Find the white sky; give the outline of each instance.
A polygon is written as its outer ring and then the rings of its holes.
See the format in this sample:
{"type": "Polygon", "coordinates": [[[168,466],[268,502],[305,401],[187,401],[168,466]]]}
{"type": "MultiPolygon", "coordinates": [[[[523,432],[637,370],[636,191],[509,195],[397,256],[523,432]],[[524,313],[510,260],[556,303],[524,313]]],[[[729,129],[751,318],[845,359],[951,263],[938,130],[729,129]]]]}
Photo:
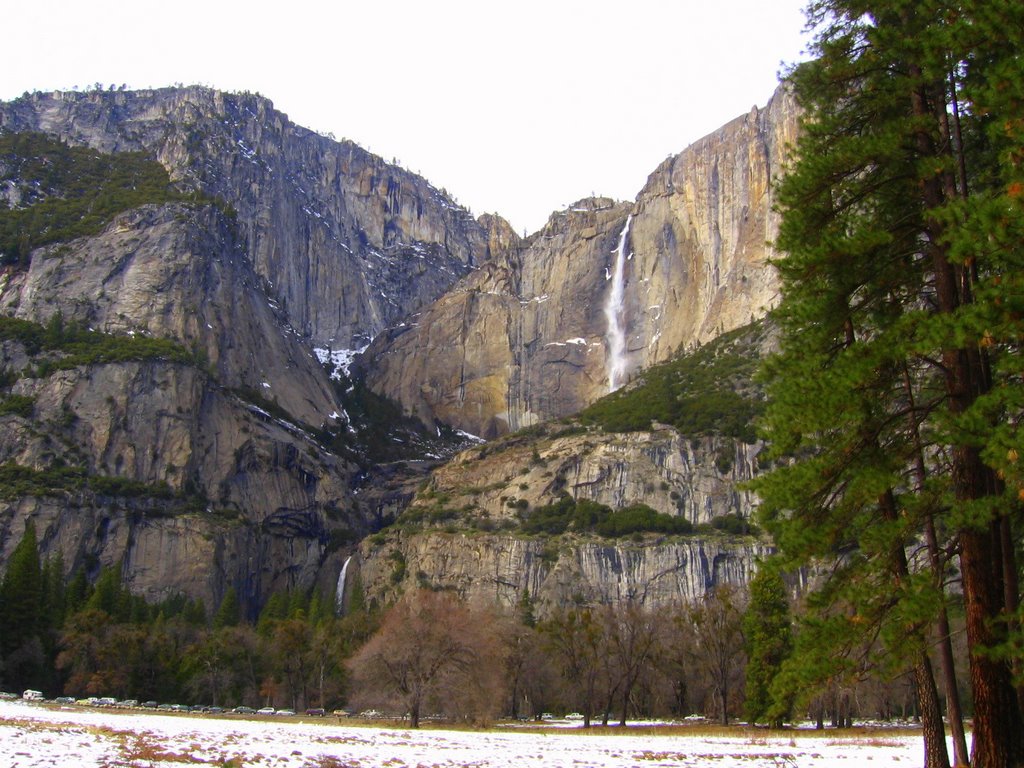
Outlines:
{"type": "Polygon", "coordinates": [[[4,7],[4,42],[0,50],[0,100],[15,98],[27,90],[69,89],[98,82],[139,88],[198,83],[222,89],[259,91],[299,125],[350,139],[444,187],[475,214],[497,212],[519,231],[539,229],[551,212],[594,193],[632,201],[660,160],[771,97],[781,64],[797,61],[804,47],[802,0],[455,0],[295,0],[271,4],[257,0],[177,0],[19,0],[4,7]]]}

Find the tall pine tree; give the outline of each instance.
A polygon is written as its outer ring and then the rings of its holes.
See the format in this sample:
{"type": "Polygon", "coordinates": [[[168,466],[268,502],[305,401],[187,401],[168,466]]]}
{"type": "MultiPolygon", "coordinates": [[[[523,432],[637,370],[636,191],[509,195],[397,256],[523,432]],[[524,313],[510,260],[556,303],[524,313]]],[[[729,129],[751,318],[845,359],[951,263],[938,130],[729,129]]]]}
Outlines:
{"type": "Polygon", "coordinates": [[[35,527],[30,519],[20,541],[12,553],[0,589],[0,650],[3,654],[5,683],[16,689],[40,685],[45,663],[43,632],[45,628],[44,603],[44,586],[35,527]]]}
{"type": "Polygon", "coordinates": [[[750,585],[750,597],[743,619],[743,633],[747,656],[745,700],[745,714],[751,723],[768,720],[778,728],[789,715],[789,701],[782,701],[779,706],[773,706],[771,687],[773,679],[792,650],[792,631],[790,611],[785,584],[774,562],[766,561],[760,565],[750,585]]]}
{"type": "Polygon", "coordinates": [[[783,298],[776,315],[783,333],[780,354],[766,366],[771,401],[764,428],[775,455],[790,457],[760,483],[764,521],[793,565],[832,563],[816,600],[814,622],[828,622],[854,637],[873,638],[878,661],[894,658],[913,670],[925,726],[928,766],[942,766],[947,761],[927,643],[944,606],[942,557],[913,563],[907,556],[917,542],[943,543],[959,552],[975,716],[973,766],[1018,766],[1024,758],[1020,711],[1012,688],[1011,663],[991,652],[1009,639],[1019,602],[1012,534],[1019,521],[1020,470],[1017,463],[1023,395],[1018,350],[1024,335],[1021,307],[1022,104],[1024,11],[1020,3],[815,0],[807,9],[817,58],[795,68],[789,79],[806,114],[794,164],[778,189],[783,218],[778,242],[783,298]]]}

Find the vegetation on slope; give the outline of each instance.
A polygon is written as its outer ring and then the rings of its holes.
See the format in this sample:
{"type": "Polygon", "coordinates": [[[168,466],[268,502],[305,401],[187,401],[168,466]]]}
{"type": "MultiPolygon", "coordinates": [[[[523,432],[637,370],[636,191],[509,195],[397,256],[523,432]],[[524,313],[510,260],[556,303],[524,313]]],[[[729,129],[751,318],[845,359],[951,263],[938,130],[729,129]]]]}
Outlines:
{"type": "Polygon", "coordinates": [[[21,319],[0,316],[0,341],[10,340],[20,342],[28,355],[40,358],[33,373],[37,377],[44,377],[57,370],[67,370],[78,366],[158,359],[176,363],[193,364],[197,362],[195,355],[173,340],[139,335],[113,335],[88,329],[76,323],[65,323],[62,314],[57,311],[45,325],[21,319]]]}
{"type": "Polygon", "coordinates": [[[71,147],[59,140],[41,133],[0,134],[0,184],[15,192],[7,198],[0,198],[0,264],[27,266],[32,249],[97,233],[119,213],[146,204],[200,199],[173,188],[165,167],[138,152],[106,154],[84,147],[71,147]]]}
{"type": "Polygon", "coordinates": [[[756,528],[747,521],[735,515],[725,515],[717,518],[709,525],[695,526],[684,517],[660,513],[645,504],[638,503],[614,510],[610,507],[587,499],[575,499],[564,493],[559,500],[551,504],[525,511],[521,516],[520,531],[526,534],[544,534],[557,535],[570,531],[582,533],[591,532],[605,538],[617,538],[648,532],[679,535],[702,534],[721,532],[736,535],[756,534],[756,528]]]}
{"type": "Polygon", "coordinates": [[[607,431],[621,432],[647,430],[655,422],[671,425],[687,436],[714,434],[737,438],[749,443],[756,439],[753,421],[762,409],[762,396],[751,383],[759,363],[759,346],[765,332],[763,322],[759,321],[720,336],[710,343],[668,362],[654,366],[641,373],[638,381],[603,398],[580,413],[582,423],[597,425],[607,431]]]}
{"type": "Polygon", "coordinates": [[[37,470],[11,462],[0,463],[0,500],[13,500],[26,496],[59,496],[66,493],[87,490],[98,496],[123,498],[154,499],[171,502],[178,502],[182,511],[198,511],[206,507],[206,499],[194,493],[180,493],[173,491],[167,483],[162,481],[151,483],[120,477],[90,474],[82,467],[55,465],[45,470],[37,470]]]}

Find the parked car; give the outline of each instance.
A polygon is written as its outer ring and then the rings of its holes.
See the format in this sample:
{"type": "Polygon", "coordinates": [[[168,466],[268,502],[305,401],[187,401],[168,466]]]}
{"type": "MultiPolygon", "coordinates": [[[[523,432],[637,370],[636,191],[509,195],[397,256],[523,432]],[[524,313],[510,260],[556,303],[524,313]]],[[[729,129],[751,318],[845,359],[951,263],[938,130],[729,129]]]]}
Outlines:
{"type": "Polygon", "coordinates": [[[149,700],[142,703],[141,706],[145,708],[155,709],[158,708],[159,704],[156,700],[149,700]]]}
{"type": "Polygon", "coordinates": [[[43,692],[31,689],[26,689],[22,695],[22,699],[26,701],[40,701],[44,700],[43,692]]]}
{"type": "Polygon", "coordinates": [[[256,714],[263,715],[274,715],[276,711],[274,707],[265,707],[258,710],[256,714]]]}
{"type": "Polygon", "coordinates": [[[64,706],[69,705],[75,705],[75,700],[73,697],[63,696],[55,699],[54,703],[64,706]]]}
{"type": "Polygon", "coordinates": [[[309,708],[304,712],[308,716],[317,716],[322,717],[326,714],[324,708],[309,708]]]}
{"type": "Polygon", "coordinates": [[[238,706],[233,709],[232,712],[238,714],[255,714],[256,710],[252,708],[245,706],[238,706]]]}
{"type": "Polygon", "coordinates": [[[286,708],[284,709],[280,709],[276,711],[275,715],[286,716],[293,716],[296,714],[294,710],[286,708]]]}

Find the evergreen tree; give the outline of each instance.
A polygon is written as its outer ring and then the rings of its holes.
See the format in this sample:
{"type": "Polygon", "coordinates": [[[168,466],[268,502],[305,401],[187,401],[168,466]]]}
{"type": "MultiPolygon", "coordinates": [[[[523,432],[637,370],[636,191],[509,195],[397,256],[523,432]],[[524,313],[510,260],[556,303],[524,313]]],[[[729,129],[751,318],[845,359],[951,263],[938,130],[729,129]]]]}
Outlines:
{"type": "Polygon", "coordinates": [[[237,626],[241,620],[241,613],[236,590],[233,586],[229,586],[223,598],[213,621],[213,628],[218,629],[237,626]]]}
{"type": "Polygon", "coordinates": [[[0,648],[2,652],[4,677],[7,684],[16,689],[38,685],[44,666],[42,635],[45,627],[44,604],[44,586],[34,523],[29,519],[22,537],[12,553],[0,589],[0,648]]]}
{"type": "Polygon", "coordinates": [[[520,623],[527,627],[536,628],[537,624],[534,608],[534,602],[531,596],[528,588],[524,588],[518,604],[517,612],[520,623]]]}
{"type": "Polygon", "coordinates": [[[79,568],[71,578],[66,587],[65,592],[65,616],[70,616],[85,607],[86,603],[90,596],[90,586],[86,575],[83,569],[79,568]]]}
{"type": "Polygon", "coordinates": [[[101,568],[100,573],[86,604],[87,609],[102,611],[117,622],[128,622],[131,617],[131,596],[121,583],[121,570],[120,565],[101,568]]]}
{"type": "Polygon", "coordinates": [[[790,714],[791,702],[788,697],[774,703],[771,694],[772,681],[792,651],[792,627],[786,588],[779,571],[771,561],[762,562],[751,582],[749,601],[743,620],[743,631],[747,655],[745,701],[746,718],[753,724],[768,718],[773,726],[780,727],[790,714]]]}
{"type": "Polygon", "coordinates": [[[189,599],[186,603],[182,615],[183,620],[189,625],[193,627],[205,627],[207,624],[207,613],[204,602],[200,599],[196,600],[189,599]]]}
{"type": "Polygon", "coordinates": [[[59,551],[55,556],[47,558],[43,565],[41,574],[43,593],[42,609],[44,625],[48,633],[55,633],[62,626],[66,613],[66,602],[63,558],[59,551]]]}
{"type": "Polygon", "coordinates": [[[981,767],[1018,765],[1024,757],[1019,706],[1013,694],[1010,664],[991,652],[1008,638],[1019,603],[1012,530],[1019,522],[1017,453],[1023,398],[1020,371],[1022,243],[1021,163],[1024,8],[1012,3],[814,0],[808,10],[817,58],[794,69],[790,80],[805,113],[795,164],[778,188],[783,217],[778,243],[783,298],[776,316],[782,330],[781,353],[765,367],[771,396],[764,430],[775,456],[794,457],[760,482],[763,519],[792,565],[831,560],[802,644],[815,637],[874,638],[875,663],[901,662],[913,670],[925,729],[927,765],[947,765],[938,700],[927,651],[929,630],[945,601],[941,558],[913,568],[906,552],[921,539],[938,540],[959,552],[975,714],[972,764],[981,767]]]}
{"type": "Polygon", "coordinates": [[[289,602],[285,594],[275,592],[270,596],[259,615],[257,626],[257,632],[262,637],[268,637],[273,633],[276,623],[288,617],[289,602]]]}

